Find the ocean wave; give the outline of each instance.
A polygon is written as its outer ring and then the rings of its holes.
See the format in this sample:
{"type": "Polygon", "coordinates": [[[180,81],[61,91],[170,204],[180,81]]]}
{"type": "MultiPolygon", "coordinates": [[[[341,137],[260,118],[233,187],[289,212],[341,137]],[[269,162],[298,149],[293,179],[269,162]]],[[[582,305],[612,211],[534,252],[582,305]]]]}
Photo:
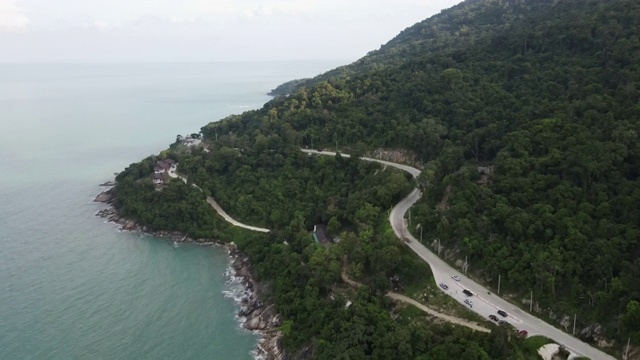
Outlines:
{"type": "Polygon", "coordinates": [[[235,315],[235,319],[236,319],[240,328],[242,329],[259,335],[259,337],[255,348],[250,353],[254,360],[267,360],[267,351],[263,348],[262,343],[264,339],[264,332],[247,330],[243,326],[247,320],[247,316],[240,315],[245,309],[246,304],[251,298],[253,294],[252,290],[247,285],[242,277],[236,275],[236,271],[232,265],[236,257],[230,256],[230,261],[224,273],[226,289],[223,293],[225,297],[234,301],[238,306],[238,310],[235,315]]]}
{"type": "Polygon", "coordinates": [[[233,268],[230,264],[227,268],[224,274],[226,279],[225,284],[227,289],[223,291],[224,296],[233,300],[239,304],[242,304],[242,301],[249,298],[252,294],[251,290],[244,284],[243,279],[235,274],[235,270],[233,268]]]}

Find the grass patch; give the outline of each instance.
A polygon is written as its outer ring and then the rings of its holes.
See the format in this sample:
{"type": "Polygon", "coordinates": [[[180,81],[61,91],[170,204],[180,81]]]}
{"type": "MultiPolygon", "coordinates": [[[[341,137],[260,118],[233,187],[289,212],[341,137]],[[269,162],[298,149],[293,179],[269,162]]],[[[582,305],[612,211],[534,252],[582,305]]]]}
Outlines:
{"type": "Polygon", "coordinates": [[[412,320],[427,316],[429,315],[418,308],[410,304],[398,302],[396,304],[397,314],[402,318],[406,320],[412,320]]]}
{"type": "Polygon", "coordinates": [[[540,359],[538,352],[539,349],[545,345],[549,344],[554,343],[554,341],[543,336],[533,336],[528,338],[523,341],[523,349],[526,354],[530,356],[535,356],[535,358],[540,359]]]}

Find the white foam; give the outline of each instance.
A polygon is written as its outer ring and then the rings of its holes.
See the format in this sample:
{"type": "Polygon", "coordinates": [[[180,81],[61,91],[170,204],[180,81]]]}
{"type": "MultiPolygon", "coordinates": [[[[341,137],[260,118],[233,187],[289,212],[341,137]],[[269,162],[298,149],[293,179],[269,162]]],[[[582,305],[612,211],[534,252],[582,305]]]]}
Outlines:
{"type": "MultiPolygon", "coordinates": [[[[240,311],[243,307],[243,300],[247,300],[252,297],[253,293],[243,281],[242,277],[236,275],[236,272],[232,265],[232,264],[236,257],[230,255],[230,262],[224,274],[226,279],[225,284],[227,289],[223,291],[225,297],[233,300],[238,306],[240,311]]],[[[259,338],[255,348],[251,353],[252,357],[256,360],[266,360],[268,355],[266,351],[262,346],[262,342],[265,338],[265,334],[263,331],[255,330],[252,333],[258,334],[259,338]]],[[[239,310],[235,315],[235,316],[240,328],[247,331],[243,326],[248,318],[238,315],[239,310]]]]}

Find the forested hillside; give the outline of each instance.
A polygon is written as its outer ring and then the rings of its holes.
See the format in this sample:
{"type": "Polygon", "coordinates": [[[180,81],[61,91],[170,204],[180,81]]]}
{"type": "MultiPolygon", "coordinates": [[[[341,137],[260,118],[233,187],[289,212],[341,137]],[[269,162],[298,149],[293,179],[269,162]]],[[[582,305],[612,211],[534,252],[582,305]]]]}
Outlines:
{"type": "MultiPolygon", "coordinates": [[[[473,274],[492,285],[501,274],[503,289],[517,295],[532,291],[544,316],[578,315],[578,327],[601,323],[581,336],[587,340],[598,332],[620,344],[628,339],[640,346],[640,209],[640,150],[637,139],[640,132],[640,30],[640,2],[633,0],[467,1],[407,30],[386,45],[356,63],[307,82],[299,82],[289,96],[276,98],[258,110],[230,117],[201,128],[211,153],[195,152],[184,158],[179,169],[202,184],[235,214],[257,223],[284,229],[268,244],[247,242],[242,245],[255,260],[264,279],[272,279],[287,295],[279,302],[299,332],[310,331],[308,339],[328,357],[361,345],[344,343],[330,336],[328,329],[297,316],[311,308],[291,301],[308,296],[326,299],[332,281],[336,281],[335,264],[339,255],[352,256],[365,246],[368,252],[386,246],[383,231],[371,220],[386,221],[380,213],[408,189],[408,178],[349,161],[311,159],[295,150],[301,147],[347,148],[356,154],[379,148],[409,150],[424,168],[419,183],[424,189],[424,199],[413,209],[413,221],[423,225],[425,244],[438,238],[447,249],[469,257],[473,274]],[[311,223],[335,218],[340,228],[353,236],[354,247],[337,247],[337,253],[322,256],[335,267],[322,284],[295,295],[286,291],[288,285],[302,286],[321,269],[312,267],[312,250],[301,240],[293,247],[282,247],[279,242],[301,236],[311,223]],[[366,203],[379,211],[364,220],[357,220],[366,203]],[[290,265],[273,274],[268,267],[290,265]],[[339,190],[351,182],[352,190],[339,190]]],[[[373,270],[374,259],[360,256],[364,273],[378,289],[389,285],[381,280],[399,270],[396,263],[373,270]]],[[[357,355],[380,355],[373,344],[387,339],[363,336],[369,346],[357,355]]],[[[410,341],[411,356],[436,356],[410,341]]],[[[293,348],[303,346],[304,341],[291,332],[287,343],[293,348]]],[[[374,298],[358,297],[380,311],[387,306],[374,298]]],[[[520,358],[515,349],[509,356],[492,358],[520,358]]],[[[368,322],[362,317],[344,322],[368,322]]]]}
{"type": "Polygon", "coordinates": [[[339,67],[310,79],[299,79],[290,81],[279,86],[272,91],[272,95],[280,95],[289,94],[298,89],[315,85],[323,81],[345,78],[370,71],[378,71],[398,66],[421,57],[436,55],[456,49],[460,50],[473,45],[486,45],[490,40],[492,35],[507,31],[515,25],[528,18],[543,17],[553,10],[557,0],[522,1],[494,1],[475,0],[464,2],[409,27],[378,49],[370,52],[362,58],[351,64],[339,67]]]}
{"type": "MultiPolygon", "coordinates": [[[[513,1],[464,3],[437,18],[471,19],[493,24],[509,19],[497,32],[485,31],[473,41],[450,41],[451,48],[425,52],[427,46],[407,47],[400,39],[390,42],[385,49],[403,49],[403,61],[397,66],[384,64],[381,69],[367,68],[294,92],[291,96],[274,100],[254,115],[242,115],[243,123],[267,116],[290,125],[301,137],[303,146],[355,145],[359,148],[403,148],[412,150],[424,165],[422,182],[426,187],[426,197],[413,214],[430,229],[429,239],[438,238],[448,247],[457,247],[492,282],[501,274],[504,286],[515,292],[534,291],[539,305],[562,314],[579,312],[582,324],[601,323],[609,336],[623,338],[630,335],[640,343],[640,271],[637,263],[640,252],[638,220],[640,153],[638,142],[640,108],[638,86],[640,5],[635,1],[581,1],[568,0],[555,2],[513,1]],[[492,174],[482,181],[477,166],[488,166],[492,174]],[[448,186],[451,194],[448,203],[436,208],[448,186]],[[529,16],[512,16],[512,10],[530,11],[529,16]]],[[[419,40],[428,20],[402,34],[411,45],[421,41],[437,50],[429,35],[419,40]]],[[[237,119],[209,126],[227,131],[243,131],[237,119]]]]}

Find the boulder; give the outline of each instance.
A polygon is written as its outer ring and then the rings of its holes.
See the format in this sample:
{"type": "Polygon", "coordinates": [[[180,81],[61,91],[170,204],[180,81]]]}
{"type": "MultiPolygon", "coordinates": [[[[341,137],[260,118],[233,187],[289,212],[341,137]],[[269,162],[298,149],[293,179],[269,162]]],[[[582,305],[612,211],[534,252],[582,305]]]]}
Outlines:
{"type": "Polygon", "coordinates": [[[137,225],[134,221],[130,221],[130,219],[128,222],[127,220],[123,226],[123,230],[130,231],[135,230],[137,226],[137,225]]]}
{"type": "Polygon", "coordinates": [[[280,316],[276,314],[271,319],[271,326],[274,327],[278,327],[282,325],[282,321],[280,316]]]}
{"type": "Polygon", "coordinates": [[[94,200],[95,202],[106,203],[112,203],[115,199],[115,194],[114,188],[110,189],[100,193],[94,200]]]}
{"type": "Polygon", "coordinates": [[[244,324],[244,327],[249,330],[258,330],[260,326],[261,321],[259,317],[252,317],[252,318],[247,320],[244,324]]]}

